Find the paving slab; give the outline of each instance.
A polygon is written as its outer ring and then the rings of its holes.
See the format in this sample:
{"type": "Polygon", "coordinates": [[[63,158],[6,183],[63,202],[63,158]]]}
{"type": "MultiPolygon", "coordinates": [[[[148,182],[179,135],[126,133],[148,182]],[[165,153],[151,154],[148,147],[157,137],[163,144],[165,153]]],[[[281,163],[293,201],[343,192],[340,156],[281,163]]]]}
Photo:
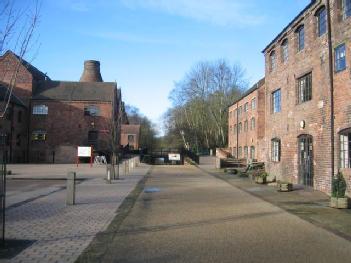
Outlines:
{"type": "MultiPolygon", "coordinates": [[[[65,206],[66,190],[55,191],[49,194],[44,195],[29,202],[24,202],[17,206],[12,206],[7,209],[6,214],[6,238],[13,240],[26,240],[34,243],[11,259],[0,259],[1,262],[74,262],[82,252],[89,244],[97,233],[104,230],[115,216],[118,208],[123,201],[145,175],[150,168],[148,165],[141,164],[126,176],[121,176],[121,180],[115,181],[108,185],[103,177],[95,174],[86,167],[87,175],[90,179],[84,181],[77,185],[76,190],[76,206],[65,206]]],[[[67,172],[62,172],[58,166],[54,166],[56,176],[67,172]]],[[[46,168],[42,165],[38,170],[46,168]]]]}

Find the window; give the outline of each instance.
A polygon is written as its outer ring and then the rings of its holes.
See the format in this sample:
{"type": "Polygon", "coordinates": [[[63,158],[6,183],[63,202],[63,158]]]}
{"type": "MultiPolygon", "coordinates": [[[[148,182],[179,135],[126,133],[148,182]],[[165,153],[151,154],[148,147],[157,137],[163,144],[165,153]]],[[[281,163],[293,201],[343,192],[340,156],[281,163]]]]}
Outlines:
{"type": "Polygon", "coordinates": [[[18,111],[17,116],[17,122],[20,123],[22,122],[22,111],[18,111]]]}
{"type": "Polygon", "coordinates": [[[275,51],[272,51],[270,54],[270,70],[271,72],[275,70],[274,69],[276,68],[276,55],[275,51]]]}
{"type": "Polygon", "coordinates": [[[248,148],[246,145],[244,148],[244,158],[248,159],[248,148]]]}
{"type": "Polygon", "coordinates": [[[304,27],[303,25],[299,27],[296,32],[297,34],[297,43],[298,51],[300,51],[304,49],[305,45],[305,38],[304,27]]]}
{"type": "Polygon", "coordinates": [[[242,156],[242,147],[239,147],[238,156],[238,158],[241,158],[242,156]]]}
{"type": "Polygon", "coordinates": [[[99,116],[100,112],[100,110],[98,106],[94,105],[88,105],[90,106],[85,106],[84,109],[84,115],[87,116],[99,116]]]}
{"type": "Polygon", "coordinates": [[[281,153],[281,143],[280,139],[274,138],[276,139],[272,139],[271,144],[271,158],[273,162],[278,162],[280,161],[281,153]]]}
{"type": "Polygon", "coordinates": [[[312,99],[312,73],[310,73],[298,79],[298,104],[308,101],[312,99]]]}
{"type": "Polygon", "coordinates": [[[348,131],[341,134],[340,135],[340,167],[343,168],[351,168],[351,130],[348,130],[348,131]]]}
{"type": "Polygon", "coordinates": [[[128,143],[130,144],[134,144],[135,138],[135,136],[133,135],[128,135],[128,143]]]}
{"type": "Polygon", "coordinates": [[[351,0],[342,0],[342,5],[343,15],[343,19],[345,19],[351,16],[351,0]]]}
{"type": "Polygon", "coordinates": [[[233,150],[232,154],[235,159],[236,157],[237,151],[235,146],[233,149],[233,150]]]}
{"type": "Polygon", "coordinates": [[[250,148],[250,159],[255,159],[255,148],[256,147],[252,146],[250,148]]]}
{"type": "Polygon", "coordinates": [[[318,36],[321,36],[325,34],[327,29],[327,17],[326,8],[324,7],[322,7],[316,14],[318,26],[317,24],[317,30],[318,36]]]}
{"type": "Polygon", "coordinates": [[[21,134],[17,134],[16,137],[16,146],[21,146],[21,134]]]}
{"type": "Polygon", "coordinates": [[[288,40],[286,39],[284,39],[281,46],[282,54],[282,60],[283,62],[287,62],[288,60],[289,55],[288,46],[288,40]]]}
{"type": "Polygon", "coordinates": [[[252,110],[255,110],[256,108],[256,98],[253,98],[251,102],[251,106],[252,110]]]}
{"type": "Polygon", "coordinates": [[[33,108],[33,112],[32,110],[33,115],[47,115],[48,113],[48,106],[44,105],[34,105],[33,108]]]}
{"type": "Polygon", "coordinates": [[[94,131],[96,130],[92,131],[88,131],[88,143],[96,143],[98,139],[98,131],[94,131]]]}
{"type": "Polygon", "coordinates": [[[244,131],[247,132],[248,130],[248,121],[247,119],[244,123],[244,131]]]}
{"type": "Polygon", "coordinates": [[[242,110],[242,106],[240,106],[238,110],[238,116],[241,116],[242,110]]]}
{"type": "Polygon", "coordinates": [[[244,104],[244,112],[248,112],[249,106],[248,102],[244,104]]]}
{"type": "Polygon", "coordinates": [[[242,131],[242,125],[241,121],[238,125],[238,133],[240,134],[242,131]]]}
{"type": "Polygon", "coordinates": [[[44,130],[36,130],[32,132],[32,141],[45,141],[47,138],[47,132],[44,130]]]}
{"type": "Polygon", "coordinates": [[[251,118],[251,130],[254,130],[256,125],[255,124],[255,118],[253,118],[255,117],[251,118]]]}
{"type": "Polygon", "coordinates": [[[281,90],[279,89],[275,91],[272,94],[272,113],[276,113],[281,111],[281,90]]]}
{"type": "Polygon", "coordinates": [[[343,45],[339,45],[336,49],[335,47],[335,70],[338,72],[346,69],[346,53],[345,44],[341,44],[343,45]]]}

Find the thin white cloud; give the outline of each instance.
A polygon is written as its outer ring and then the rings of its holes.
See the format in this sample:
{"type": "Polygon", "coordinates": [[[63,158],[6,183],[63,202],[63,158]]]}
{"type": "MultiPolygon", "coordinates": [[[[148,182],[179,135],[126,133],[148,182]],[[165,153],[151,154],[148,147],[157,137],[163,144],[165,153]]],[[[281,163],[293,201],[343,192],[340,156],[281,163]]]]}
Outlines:
{"type": "Polygon", "coordinates": [[[264,19],[262,15],[257,15],[260,13],[255,11],[255,7],[252,0],[248,0],[244,1],[240,0],[121,0],[119,2],[128,8],[133,9],[142,8],[162,12],[173,15],[181,16],[222,26],[247,26],[261,24],[264,19]]]}
{"type": "Polygon", "coordinates": [[[85,34],[94,37],[105,39],[115,40],[123,42],[141,44],[172,44],[172,42],[168,40],[164,39],[155,38],[151,37],[147,37],[135,34],[116,32],[99,32],[95,33],[87,33],[85,34]]]}

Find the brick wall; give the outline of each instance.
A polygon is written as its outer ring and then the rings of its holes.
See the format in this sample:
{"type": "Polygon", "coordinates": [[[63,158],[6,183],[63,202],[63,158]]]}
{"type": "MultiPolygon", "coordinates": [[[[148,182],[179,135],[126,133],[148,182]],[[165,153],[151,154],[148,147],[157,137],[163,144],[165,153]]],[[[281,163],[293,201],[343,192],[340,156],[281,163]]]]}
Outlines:
{"type": "Polygon", "coordinates": [[[48,115],[31,115],[30,135],[36,130],[45,130],[47,133],[47,139],[44,141],[36,141],[30,140],[31,162],[53,162],[53,157],[56,163],[74,163],[76,159],[76,154],[77,146],[88,146],[91,144],[88,140],[88,131],[98,131],[98,142],[95,148],[98,151],[105,151],[110,148],[111,137],[110,132],[111,123],[110,119],[112,114],[112,104],[91,101],[87,102],[82,102],[46,101],[33,101],[32,106],[37,105],[44,105],[48,106],[48,115]],[[95,105],[99,107],[100,111],[99,116],[84,116],[84,107],[89,105],[95,105]]]}

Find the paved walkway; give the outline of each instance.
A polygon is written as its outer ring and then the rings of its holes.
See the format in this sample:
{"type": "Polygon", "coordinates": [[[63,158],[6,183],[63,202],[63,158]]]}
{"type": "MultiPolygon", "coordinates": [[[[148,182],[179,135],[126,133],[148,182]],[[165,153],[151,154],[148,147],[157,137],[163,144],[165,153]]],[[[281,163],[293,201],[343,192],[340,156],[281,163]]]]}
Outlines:
{"type": "Polygon", "coordinates": [[[104,234],[114,236],[103,244],[103,237],[98,244],[93,242],[91,247],[85,252],[86,256],[84,262],[121,262],[125,263],[158,262],[219,262],[223,263],[242,262],[319,262],[348,262],[351,257],[351,242],[332,233],[314,225],[284,210],[233,186],[222,180],[207,174],[192,166],[180,166],[166,167],[159,166],[154,169],[145,186],[148,191],[141,193],[135,204],[122,223],[113,221],[104,234]]]}
{"type": "MultiPolygon", "coordinates": [[[[13,239],[30,240],[34,242],[32,245],[10,260],[0,260],[2,262],[74,262],[81,253],[89,244],[97,233],[105,229],[116,215],[116,211],[119,206],[127,195],[132,191],[141,178],[146,174],[150,167],[142,164],[126,176],[122,176],[122,180],[116,181],[111,184],[107,184],[102,176],[94,176],[92,172],[88,174],[89,180],[86,180],[77,185],[76,197],[77,205],[73,206],[65,206],[66,191],[62,190],[56,191],[40,196],[32,201],[23,203],[18,206],[14,206],[7,208],[6,221],[7,225],[6,230],[6,238],[13,239]]],[[[59,173],[66,174],[67,171],[61,172],[59,173]]]]}

